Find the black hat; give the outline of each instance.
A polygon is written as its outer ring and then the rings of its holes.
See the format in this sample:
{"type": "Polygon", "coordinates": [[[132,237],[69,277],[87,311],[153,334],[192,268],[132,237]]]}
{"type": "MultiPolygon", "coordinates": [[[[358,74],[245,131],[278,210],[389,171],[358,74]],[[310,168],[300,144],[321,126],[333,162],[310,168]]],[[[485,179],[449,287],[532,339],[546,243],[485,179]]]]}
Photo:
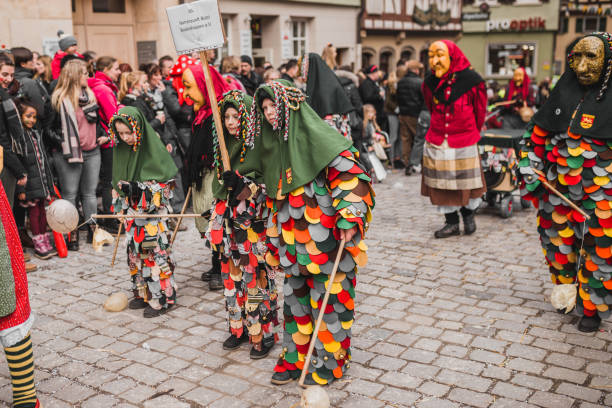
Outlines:
{"type": "Polygon", "coordinates": [[[365,68],[364,68],[363,72],[366,74],[370,74],[379,71],[379,67],[378,66],[374,64],[375,65],[371,65],[365,68]]]}
{"type": "Polygon", "coordinates": [[[253,62],[251,57],[247,55],[242,55],[240,58],[242,63],[247,63],[252,66],[253,66],[253,62]]]}

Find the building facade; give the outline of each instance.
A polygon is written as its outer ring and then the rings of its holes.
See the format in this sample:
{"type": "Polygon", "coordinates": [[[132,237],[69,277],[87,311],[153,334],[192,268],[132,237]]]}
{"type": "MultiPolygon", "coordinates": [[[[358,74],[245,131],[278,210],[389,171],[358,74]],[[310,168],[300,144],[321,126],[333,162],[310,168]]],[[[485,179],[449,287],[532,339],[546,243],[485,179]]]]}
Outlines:
{"type": "Polygon", "coordinates": [[[518,67],[524,67],[532,80],[540,80],[553,75],[555,39],[558,29],[558,20],[559,0],[486,0],[471,0],[471,4],[465,3],[462,11],[463,33],[458,43],[477,71],[485,78],[504,81],[512,77],[513,71],[518,67]]]}
{"type": "Polygon", "coordinates": [[[560,24],[555,49],[555,55],[554,70],[555,75],[560,75],[565,68],[566,56],[567,48],[574,39],[585,34],[596,31],[601,31],[606,32],[612,28],[612,1],[608,0],[604,0],[594,3],[589,1],[581,0],[571,2],[564,0],[561,2],[560,15],[560,24]]]}
{"type": "Polygon", "coordinates": [[[378,64],[384,72],[394,71],[398,59],[415,59],[427,64],[427,49],[432,42],[441,39],[455,39],[461,31],[461,0],[363,0],[363,10],[359,20],[360,28],[362,65],[378,64]]]}
{"type": "MultiPolygon", "coordinates": [[[[79,51],[94,50],[100,55],[112,55],[133,65],[155,61],[162,55],[176,55],[165,10],[186,0],[2,0],[0,3],[0,36],[6,43],[0,45],[5,47],[22,46],[49,54],[57,49],[57,30],[77,36],[79,51]]],[[[289,59],[300,56],[307,52],[321,52],[327,43],[332,43],[338,50],[338,63],[359,68],[358,27],[357,22],[362,0],[219,0],[228,42],[218,55],[252,55],[258,65],[268,61],[277,66],[289,59]]]]}

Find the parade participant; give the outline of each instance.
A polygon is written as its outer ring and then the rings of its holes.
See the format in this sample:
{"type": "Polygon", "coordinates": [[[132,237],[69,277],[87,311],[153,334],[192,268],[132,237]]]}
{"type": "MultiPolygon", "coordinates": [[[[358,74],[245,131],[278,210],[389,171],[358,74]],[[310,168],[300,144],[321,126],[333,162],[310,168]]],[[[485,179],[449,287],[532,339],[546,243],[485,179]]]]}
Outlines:
{"type": "Polygon", "coordinates": [[[335,280],[331,284],[331,295],[325,313],[305,384],[327,384],[342,376],[351,357],[351,329],[354,319],[354,302],[357,266],[366,264],[365,244],[362,240],[371,219],[371,210],[374,205],[371,181],[357,162],[357,153],[351,143],[321,120],[305,101],[305,96],[286,81],[280,80],[259,88],[256,93],[252,132],[261,160],[262,179],[265,185],[269,212],[266,231],[269,250],[265,257],[268,265],[284,272],[284,321],[283,350],[271,381],[275,384],[285,384],[299,377],[309,346],[313,329],[339,247],[339,240],[346,239],[346,245],[335,280]]]}
{"type": "Polygon", "coordinates": [[[593,33],[580,38],[570,45],[565,72],[553,90],[548,100],[535,115],[524,138],[519,167],[524,181],[521,187],[523,198],[532,199],[538,210],[537,224],[544,253],[554,284],[571,284],[578,281],[577,311],[581,317],[577,328],[584,332],[598,331],[601,320],[610,316],[612,290],[611,215],[612,176],[611,172],[612,156],[611,110],[612,98],[608,90],[612,68],[612,36],[608,33],[593,33]],[[541,171],[551,184],[591,217],[588,221],[581,214],[544,187],[534,169],[541,171]]]}
{"type": "Polygon", "coordinates": [[[421,194],[428,197],[445,217],[445,225],[435,233],[435,238],[444,238],[460,234],[458,210],[463,216],[465,236],[477,231],[473,213],[478,207],[486,188],[482,171],[477,143],[480,138],[480,130],[484,122],[486,111],[486,92],[484,82],[480,75],[471,69],[469,62],[461,50],[452,41],[442,40],[432,43],[429,49],[429,65],[432,70],[425,79],[422,87],[425,103],[431,113],[431,124],[427,133],[423,154],[423,174],[421,188],[421,194]]]}
{"type": "MultiPolygon", "coordinates": [[[[523,67],[519,67],[514,71],[512,80],[509,83],[505,93],[505,98],[508,102],[513,101],[511,105],[505,107],[502,114],[502,127],[505,129],[517,129],[524,128],[531,117],[527,117],[523,118],[521,114],[527,108],[533,107],[535,103],[535,99],[531,89],[531,81],[526,71],[523,67]]],[[[534,110],[527,110],[532,114],[534,110]]]]}
{"type": "Polygon", "coordinates": [[[300,77],[306,84],[306,90],[307,102],[316,113],[346,138],[351,140],[351,130],[348,113],[355,110],[343,87],[338,78],[323,59],[318,54],[310,53],[300,58],[300,77]]]}
{"type": "Polygon", "coordinates": [[[237,348],[248,339],[253,346],[250,353],[250,358],[257,359],[267,356],[277,340],[277,293],[272,268],[268,271],[265,265],[266,241],[264,213],[266,209],[264,188],[260,183],[259,165],[260,153],[252,149],[254,144],[248,138],[249,117],[253,99],[245,93],[235,90],[226,94],[219,104],[223,123],[224,136],[230,160],[231,170],[225,171],[220,161],[218,137],[215,130],[215,176],[211,187],[215,198],[209,230],[206,234],[208,242],[221,255],[221,269],[224,285],[230,335],[223,343],[223,348],[230,351],[237,348]]]}
{"type": "MultiPolygon", "coordinates": [[[[125,107],[112,117],[109,126],[109,134],[113,143],[113,209],[115,213],[140,214],[166,214],[171,211],[172,190],[177,169],[172,158],[159,138],[142,113],[135,107],[125,107]]],[[[169,244],[167,222],[162,218],[133,219],[125,218],[124,222],[127,245],[127,263],[131,274],[134,297],[129,303],[129,309],[144,309],[143,316],[147,318],[155,317],[165,313],[176,301],[176,285],[173,277],[175,265],[168,252],[169,244]]]]}
{"type": "Polygon", "coordinates": [[[17,228],[2,183],[0,183],[0,326],[0,342],[4,349],[12,382],[13,408],[39,408],[40,404],[37,398],[34,380],[34,371],[32,343],[30,332],[35,318],[31,315],[28,292],[28,285],[25,267],[23,250],[21,246],[17,228]]]}
{"type": "MultiPolygon", "coordinates": [[[[184,70],[182,78],[184,89],[184,96],[192,100],[196,115],[192,125],[192,138],[187,157],[188,181],[192,188],[194,213],[203,213],[211,209],[213,199],[212,190],[212,182],[214,178],[214,156],[212,127],[213,121],[211,104],[207,93],[203,67],[199,64],[193,64],[184,70]]],[[[209,290],[219,290],[223,288],[219,258],[219,253],[213,250],[212,259],[212,268],[208,271],[203,272],[201,277],[202,281],[209,281],[209,290]]],[[[208,67],[218,102],[225,93],[231,90],[229,85],[213,66],[208,67]]],[[[204,221],[195,223],[203,238],[209,224],[204,221]]]]}

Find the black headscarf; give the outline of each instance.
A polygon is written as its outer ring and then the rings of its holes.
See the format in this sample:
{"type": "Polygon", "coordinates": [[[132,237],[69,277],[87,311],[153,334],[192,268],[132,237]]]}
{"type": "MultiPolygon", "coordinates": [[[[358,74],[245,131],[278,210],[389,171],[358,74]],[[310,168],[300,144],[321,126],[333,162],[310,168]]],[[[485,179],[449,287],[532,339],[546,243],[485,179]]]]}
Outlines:
{"type": "Polygon", "coordinates": [[[606,91],[609,84],[612,67],[612,36],[608,33],[601,32],[588,34],[573,41],[567,49],[567,58],[565,72],[556,84],[547,101],[534,116],[533,121],[540,127],[554,133],[570,131],[580,135],[602,139],[612,139],[612,96],[606,91]],[[570,68],[569,59],[571,51],[578,42],[584,38],[590,36],[598,38],[604,43],[604,64],[599,82],[591,86],[584,86],[580,84],[574,71],[570,68]]]}
{"type": "Polygon", "coordinates": [[[302,60],[302,72],[305,77],[307,82],[306,93],[308,103],[321,118],[333,114],[345,114],[355,109],[351,103],[336,75],[322,59],[318,54],[310,53],[302,60]]]}
{"type": "Polygon", "coordinates": [[[195,183],[197,191],[201,190],[204,170],[209,170],[213,168],[214,160],[213,138],[212,131],[213,115],[210,115],[199,124],[192,127],[192,136],[190,145],[187,151],[186,160],[188,183],[190,184],[195,183]]]}

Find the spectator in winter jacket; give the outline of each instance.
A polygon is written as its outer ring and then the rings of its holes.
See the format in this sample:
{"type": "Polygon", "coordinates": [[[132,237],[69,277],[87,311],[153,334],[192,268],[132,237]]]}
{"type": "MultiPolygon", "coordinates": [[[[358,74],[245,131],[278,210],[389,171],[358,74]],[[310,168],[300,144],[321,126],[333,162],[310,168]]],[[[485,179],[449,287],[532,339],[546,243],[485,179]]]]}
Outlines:
{"type": "Polygon", "coordinates": [[[261,77],[254,71],[253,66],[253,62],[251,58],[247,55],[242,55],[240,59],[241,59],[240,69],[241,71],[240,81],[245,88],[247,92],[252,97],[255,91],[263,81],[261,77]]]}
{"type": "Polygon", "coordinates": [[[60,64],[61,60],[67,55],[75,55],[79,57],[79,58],[83,58],[83,56],[77,52],[77,39],[73,36],[64,36],[60,38],[59,43],[60,51],[57,51],[55,55],[51,64],[53,79],[57,79],[59,77],[61,69],[60,64]]]}
{"type": "Polygon", "coordinates": [[[0,177],[12,208],[16,185],[25,186],[27,182],[27,172],[22,163],[19,156],[22,154],[23,138],[23,130],[21,126],[18,112],[13,100],[18,88],[18,84],[14,79],[14,64],[10,57],[5,53],[0,53],[0,144],[3,149],[3,157],[4,165],[0,177]]]}
{"type": "Polygon", "coordinates": [[[345,66],[335,71],[335,73],[349,98],[354,110],[349,113],[349,121],[351,128],[351,135],[355,148],[361,151],[362,149],[361,143],[363,138],[362,134],[363,128],[363,104],[358,90],[359,82],[357,75],[351,72],[350,67],[345,66]]]}
{"type": "Polygon", "coordinates": [[[52,58],[46,55],[41,55],[36,59],[35,66],[35,72],[34,79],[41,81],[41,82],[49,94],[49,85],[53,79],[51,69],[51,64],[52,58]]]}
{"type": "MultiPolygon", "coordinates": [[[[105,141],[97,138],[96,127],[99,109],[93,90],[88,87],[88,75],[86,63],[78,58],[68,62],[61,71],[57,86],[52,95],[52,105],[58,115],[57,126],[60,138],[53,147],[53,153],[54,165],[58,173],[63,198],[69,201],[76,206],[78,196],[82,204],[84,217],[87,221],[92,214],[97,213],[97,206],[96,189],[99,179],[101,156],[99,145],[105,141]]],[[[71,233],[68,250],[78,250],[78,229],[71,233]]],[[[89,228],[88,241],[92,242],[93,230],[89,228]]]]}
{"type": "Polygon", "coordinates": [[[160,68],[161,72],[162,78],[167,78],[169,74],[170,69],[173,67],[174,63],[173,59],[170,55],[165,55],[160,58],[158,64],[160,68]]]}
{"type": "Polygon", "coordinates": [[[284,66],[284,72],[282,72],[281,79],[287,80],[288,81],[292,83],[294,83],[299,74],[299,65],[297,60],[295,59],[290,59],[284,66]]]}
{"type": "Polygon", "coordinates": [[[400,132],[402,151],[402,160],[407,167],[405,171],[406,175],[411,174],[413,170],[410,159],[412,147],[417,130],[418,120],[419,115],[424,106],[424,100],[421,88],[423,82],[419,75],[422,64],[414,59],[406,63],[407,72],[399,81],[397,87],[397,97],[399,109],[400,132]]]}
{"type": "Polygon", "coordinates": [[[15,79],[20,83],[20,96],[26,98],[29,102],[33,104],[38,114],[37,120],[39,124],[39,128],[46,129],[50,126],[53,120],[50,97],[42,81],[34,79],[35,69],[33,53],[29,49],[22,47],[17,47],[10,50],[14,57],[15,69],[15,79]]]}
{"type": "Polygon", "coordinates": [[[383,131],[388,129],[386,117],[384,110],[385,97],[385,93],[383,89],[379,84],[379,82],[382,78],[382,74],[377,65],[371,65],[363,70],[366,77],[362,84],[359,86],[359,91],[363,104],[370,104],[375,107],[377,115],[377,120],[383,131]]]}
{"type": "MultiPolygon", "coordinates": [[[[115,58],[107,56],[101,56],[96,62],[96,72],[94,77],[88,79],[88,84],[96,98],[99,108],[99,124],[97,132],[97,137],[98,143],[101,147],[101,170],[100,181],[102,185],[102,203],[104,212],[110,214],[112,202],[112,158],[113,156],[111,139],[108,136],[108,124],[113,115],[118,111],[119,107],[117,99],[117,94],[118,90],[115,84],[118,80],[120,75],[119,64],[115,58]]],[[[109,223],[105,225],[113,232],[116,227],[117,223],[109,223]]]]}

